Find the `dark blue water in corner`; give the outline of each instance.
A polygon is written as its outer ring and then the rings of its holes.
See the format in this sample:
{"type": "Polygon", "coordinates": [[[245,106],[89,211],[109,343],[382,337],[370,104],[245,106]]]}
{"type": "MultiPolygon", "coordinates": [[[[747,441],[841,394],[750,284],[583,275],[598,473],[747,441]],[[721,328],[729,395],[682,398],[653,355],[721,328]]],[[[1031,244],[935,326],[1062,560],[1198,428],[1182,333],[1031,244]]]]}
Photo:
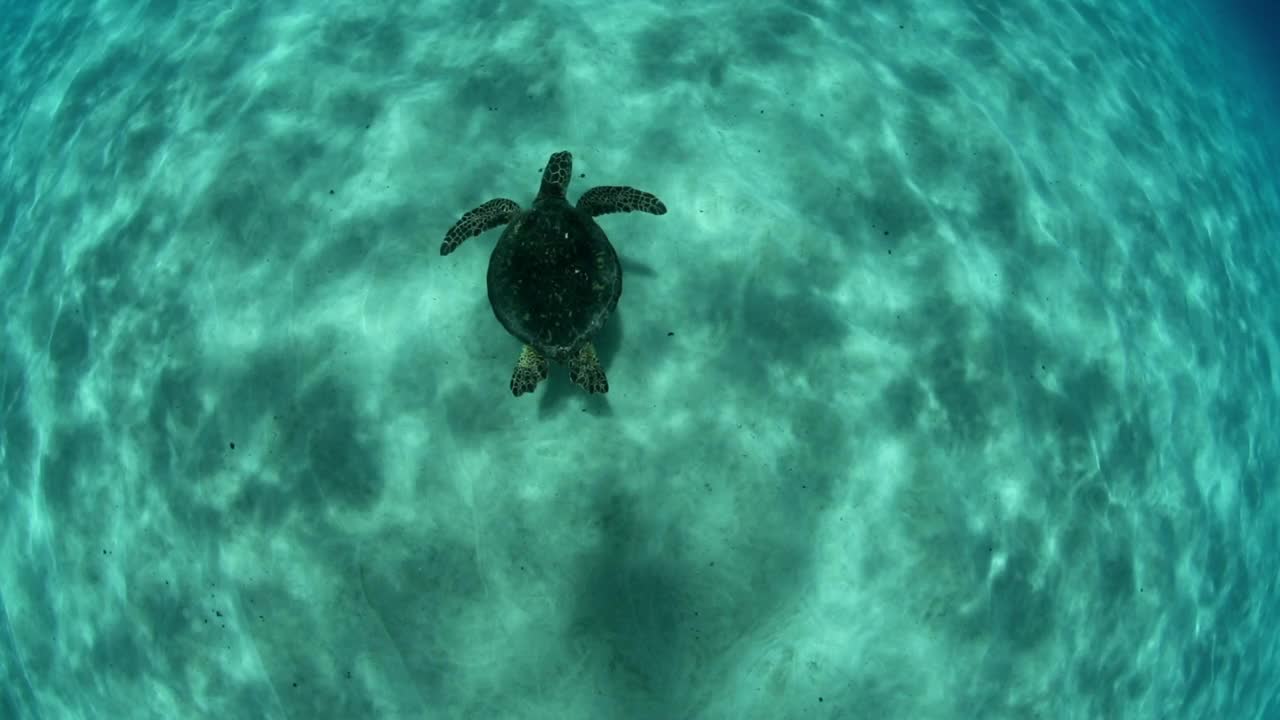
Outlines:
{"type": "Polygon", "coordinates": [[[1259,63],[1256,68],[1258,77],[1265,80],[1271,95],[1270,101],[1273,106],[1280,108],[1280,3],[1275,0],[1200,0],[1206,13],[1220,17],[1226,30],[1236,35],[1243,45],[1243,49],[1254,62],[1259,63]]]}

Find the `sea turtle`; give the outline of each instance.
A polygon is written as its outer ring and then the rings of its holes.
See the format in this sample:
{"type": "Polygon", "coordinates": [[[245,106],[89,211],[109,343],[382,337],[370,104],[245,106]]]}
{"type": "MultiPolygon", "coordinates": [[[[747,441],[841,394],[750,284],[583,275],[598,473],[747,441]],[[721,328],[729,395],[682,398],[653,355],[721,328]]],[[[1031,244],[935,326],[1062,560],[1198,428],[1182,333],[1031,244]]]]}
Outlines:
{"type": "Polygon", "coordinates": [[[446,233],[440,254],[448,255],[467,239],[500,225],[507,225],[490,256],[487,278],[488,294],[493,313],[509,333],[524,343],[509,386],[516,397],[531,391],[548,375],[548,358],[568,367],[571,380],[590,393],[606,393],[609,385],[591,341],[615,309],[622,290],[622,270],[615,250],[594,218],[607,213],[641,211],[661,216],[667,207],[653,194],[624,186],[597,186],[583,193],[574,207],[565,199],[572,172],[572,155],[566,151],[552,154],[544,170],[538,194],[527,211],[506,197],[494,199],[464,214],[446,233]]]}

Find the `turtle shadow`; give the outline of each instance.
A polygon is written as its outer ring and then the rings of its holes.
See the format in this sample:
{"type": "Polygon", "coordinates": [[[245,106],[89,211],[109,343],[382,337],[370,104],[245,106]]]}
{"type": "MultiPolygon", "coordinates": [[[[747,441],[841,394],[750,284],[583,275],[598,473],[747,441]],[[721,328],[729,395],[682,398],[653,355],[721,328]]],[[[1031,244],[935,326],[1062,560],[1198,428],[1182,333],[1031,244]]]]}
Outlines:
{"type": "MultiPolygon", "coordinates": [[[[570,380],[567,369],[552,362],[549,376],[545,382],[545,392],[541,393],[538,409],[540,415],[544,416],[563,411],[566,404],[571,402],[576,398],[583,398],[584,406],[581,411],[597,416],[613,415],[608,399],[608,395],[590,395],[570,380]]],[[[621,311],[615,311],[612,317],[594,338],[594,342],[598,356],[607,373],[621,345],[623,333],[621,311]]]]}
{"type": "Polygon", "coordinates": [[[619,254],[620,263],[623,268],[624,274],[624,278],[629,276],[656,277],[657,273],[653,267],[643,262],[629,259],[620,253],[619,254]]]}

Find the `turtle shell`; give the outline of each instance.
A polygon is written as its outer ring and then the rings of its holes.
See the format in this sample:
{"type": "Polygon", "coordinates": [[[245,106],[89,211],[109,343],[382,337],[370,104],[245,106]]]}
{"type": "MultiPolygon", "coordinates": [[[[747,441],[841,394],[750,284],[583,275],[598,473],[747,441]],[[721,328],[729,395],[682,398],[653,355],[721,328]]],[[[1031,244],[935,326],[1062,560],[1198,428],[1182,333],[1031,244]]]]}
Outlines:
{"type": "Polygon", "coordinates": [[[615,251],[604,232],[591,216],[569,205],[563,198],[541,199],[509,223],[491,254],[487,276],[488,294],[495,316],[512,335],[549,357],[561,361],[568,359],[601,329],[617,305],[622,289],[622,269],[615,251]]]}

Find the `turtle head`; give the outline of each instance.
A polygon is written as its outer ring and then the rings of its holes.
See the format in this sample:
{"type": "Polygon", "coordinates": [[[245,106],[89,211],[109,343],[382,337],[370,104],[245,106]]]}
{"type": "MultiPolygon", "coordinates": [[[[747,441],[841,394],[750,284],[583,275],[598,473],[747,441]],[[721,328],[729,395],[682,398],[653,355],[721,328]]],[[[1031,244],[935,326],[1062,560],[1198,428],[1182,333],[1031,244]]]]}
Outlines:
{"type": "Polygon", "coordinates": [[[564,198],[571,178],[572,168],[572,157],[569,151],[561,151],[551,155],[544,170],[540,189],[537,198],[564,198]]]}

